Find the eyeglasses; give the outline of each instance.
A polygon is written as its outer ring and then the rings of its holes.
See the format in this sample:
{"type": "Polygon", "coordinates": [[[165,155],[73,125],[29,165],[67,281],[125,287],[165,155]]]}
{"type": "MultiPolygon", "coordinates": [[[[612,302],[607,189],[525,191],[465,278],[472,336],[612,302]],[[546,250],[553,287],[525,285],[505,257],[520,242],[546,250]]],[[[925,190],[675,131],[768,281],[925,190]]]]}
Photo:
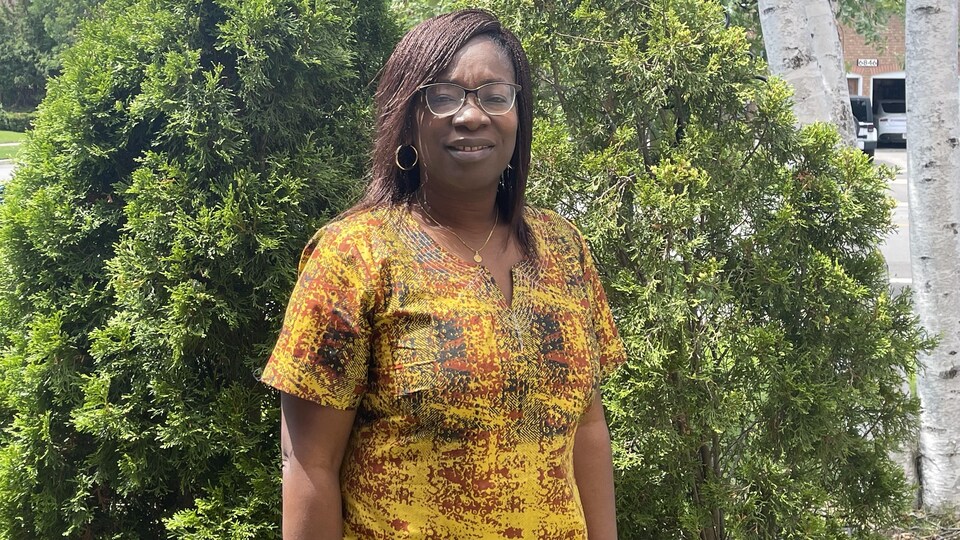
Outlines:
{"type": "Polygon", "coordinates": [[[501,82],[492,82],[480,86],[474,89],[468,89],[453,83],[436,83],[423,85],[418,89],[423,91],[427,106],[431,113],[438,117],[445,117],[457,113],[462,107],[468,94],[472,93],[476,95],[478,105],[486,114],[496,116],[505,114],[513,108],[517,93],[521,86],[516,84],[501,82]]]}

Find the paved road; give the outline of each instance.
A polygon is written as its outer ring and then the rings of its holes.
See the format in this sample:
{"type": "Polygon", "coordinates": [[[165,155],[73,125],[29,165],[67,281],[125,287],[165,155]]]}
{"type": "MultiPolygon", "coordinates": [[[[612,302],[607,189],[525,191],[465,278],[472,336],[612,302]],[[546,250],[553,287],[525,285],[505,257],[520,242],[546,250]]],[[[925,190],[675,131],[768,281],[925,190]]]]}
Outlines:
{"type": "Polygon", "coordinates": [[[12,176],[13,172],[13,165],[11,161],[0,161],[0,182],[3,182],[7,180],[12,176]]]}
{"type": "Polygon", "coordinates": [[[896,177],[890,184],[891,195],[897,200],[897,206],[894,210],[893,221],[897,228],[886,240],[881,249],[887,261],[891,285],[898,290],[912,284],[910,262],[909,223],[909,210],[907,192],[907,161],[906,148],[881,148],[876,151],[875,162],[884,164],[897,168],[898,172],[896,177]]]}

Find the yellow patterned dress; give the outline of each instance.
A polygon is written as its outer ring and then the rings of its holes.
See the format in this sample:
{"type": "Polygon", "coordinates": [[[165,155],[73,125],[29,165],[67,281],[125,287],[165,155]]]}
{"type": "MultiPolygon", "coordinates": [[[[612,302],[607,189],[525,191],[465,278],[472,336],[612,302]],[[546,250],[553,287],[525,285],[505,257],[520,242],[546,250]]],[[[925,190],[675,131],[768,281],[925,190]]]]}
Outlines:
{"type": "Polygon", "coordinates": [[[299,280],[289,302],[281,334],[261,379],[279,390],[334,408],[358,410],[341,471],[345,537],[363,539],[586,539],[586,530],[573,470],[572,450],[576,428],[603,377],[626,359],[596,270],[579,232],[556,213],[528,208],[524,214],[535,238],[537,258],[523,260],[512,269],[513,299],[510,306],[489,272],[444,250],[421,229],[405,207],[366,210],[327,225],[314,236],[302,255],[299,280]]]}

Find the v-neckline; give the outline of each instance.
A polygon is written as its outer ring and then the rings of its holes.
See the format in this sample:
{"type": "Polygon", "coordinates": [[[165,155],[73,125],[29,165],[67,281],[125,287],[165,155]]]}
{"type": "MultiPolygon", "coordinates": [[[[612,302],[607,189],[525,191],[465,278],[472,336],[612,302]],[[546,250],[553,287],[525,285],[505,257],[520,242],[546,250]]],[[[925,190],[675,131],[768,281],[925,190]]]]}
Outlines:
{"type": "Polygon", "coordinates": [[[438,255],[442,259],[457,266],[462,270],[467,270],[479,274],[485,280],[491,281],[496,292],[496,300],[506,311],[512,311],[517,304],[518,281],[517,276],[518,271],[529,266],[532,262],[530,256],[524,256],[510,267],[508,277],[510,281],[511,293],[509,298],[488,268],[481,263],[469,261],[450,251],[428,233],[423,227],[413,216],[409,208],[402,207],[397,209],[404,227],[411,236],[418,237],[419,241],[413,243],[415,247],[424,246],[432,248],[438,255]]]}

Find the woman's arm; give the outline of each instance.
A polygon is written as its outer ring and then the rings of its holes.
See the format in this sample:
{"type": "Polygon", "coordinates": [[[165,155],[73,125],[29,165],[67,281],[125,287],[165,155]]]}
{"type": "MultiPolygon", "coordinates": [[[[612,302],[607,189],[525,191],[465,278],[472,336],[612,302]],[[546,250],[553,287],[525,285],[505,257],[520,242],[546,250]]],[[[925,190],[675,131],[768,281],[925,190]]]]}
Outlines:
{"type": "Polygon", "coordinates": [[[617,540],[617,535],[612,456],[610,438],[599,390],[579,425],[574,441],[574,472],[588,529],[588,539],[593,540],[617,540]]]}
{"type": "Polygon", "coordinates": [[[346,411],[320,405],[286,393],[281,393],[281,442],[283,462],[282,487],[282,536],[284,540],[341,540],[343,536],[341,497],[339,474],[343,456],[352,429],[356,410],[346,411]]]}

